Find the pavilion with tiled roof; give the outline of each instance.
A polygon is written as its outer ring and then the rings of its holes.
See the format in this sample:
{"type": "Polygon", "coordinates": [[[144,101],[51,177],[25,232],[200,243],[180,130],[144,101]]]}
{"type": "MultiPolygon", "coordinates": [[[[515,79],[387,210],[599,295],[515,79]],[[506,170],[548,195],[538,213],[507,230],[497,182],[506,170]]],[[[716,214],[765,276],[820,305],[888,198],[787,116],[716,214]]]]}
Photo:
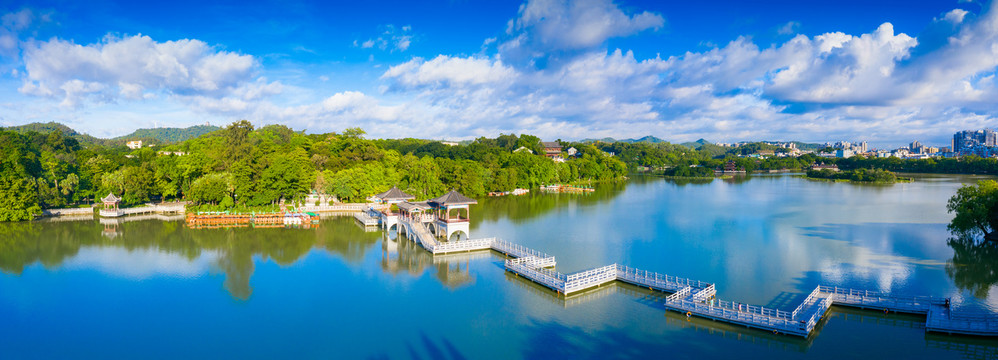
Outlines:
{"type": "Polygon", "coordinates": [[[477,200],[468,197],[452,189],[451,191],[439,197],[428,200],[427,203],[437,210],[438,219],[445,222],[466,222],[470,220],[470,205],[477,204],[477,200]],[[460,210],[464,209],[464,215],[462,218],[460,210]]]}
{"type": "Polygon", "coordinates": [[[120,202],[120,198],[116,197],[113,193],[109,193],[106,197],[102,198],[101,200],[103,204],[106,209],[111,209],[118,210],[118,203],[120,202]]]}
{"type": "Polygon", "coordinates": [[[402,191],[395,186],[392,187],[392,188],[382,193],[375,195],[378,198],[387,203],[396,203],[404,201],[409,200],[415,199],[415,196],[406,193],[402,191]]]}

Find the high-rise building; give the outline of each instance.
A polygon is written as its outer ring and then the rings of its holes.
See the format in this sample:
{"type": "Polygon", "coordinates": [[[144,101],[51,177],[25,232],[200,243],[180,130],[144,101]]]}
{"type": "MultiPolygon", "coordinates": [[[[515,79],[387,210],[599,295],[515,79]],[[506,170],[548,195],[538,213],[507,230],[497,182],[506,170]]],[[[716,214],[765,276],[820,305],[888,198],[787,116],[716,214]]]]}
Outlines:
{"type": "Polygon", "coordinates": [[[972,150],[976,147],[984,146],[985,147],[998,147],[998,133],[990,129],[985,129],[976,131],[968,130],[960,131],[954,134],[953,141],[953,152],[968,152],[972,150]]]}

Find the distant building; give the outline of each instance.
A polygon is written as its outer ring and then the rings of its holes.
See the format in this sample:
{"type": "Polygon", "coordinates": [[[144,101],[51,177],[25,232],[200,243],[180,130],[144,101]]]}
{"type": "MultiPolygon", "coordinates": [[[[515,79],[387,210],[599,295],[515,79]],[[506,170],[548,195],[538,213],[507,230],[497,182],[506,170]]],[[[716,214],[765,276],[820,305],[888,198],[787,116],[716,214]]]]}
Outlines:
{"type": "Polygon", "coordinates": [[[556,142],[542,142],[541,145],[543,146],[546,157],[552,157],[550,158],[560,157],[561,147],[560,143],[556,142]]]}
{"type": "Polygon", "coordinates": [[[456,142],[445,141],[441,141],[441,142],[443,145],[452,146],[457,146],[460,144],[456,142]]]}
{"type": "Polygon", "coordinates": [[[158,155],[167,156],[173,155],[176,156],[183,156],[187,154],[186,152],[176,151],[158,151],[157,153],[158,155]]]}
{"type": "Polygon", "coordinates": [[[142,141],[140,140],[134,140],[136,141],[131,141],[127,142],[126,146],[131,149],[138,149],[142,147],[142,141]]]}
{"type": "Polygon", "coordinates": [[[811,167],[811,170],[824,170],[839,171],[839,168],[834,164],[824,165],[826,164],[816,164],[811,167]]]}
{"type": "Polygon", "coordinates": [[[960,131],[954,134],[953,141],[953,151],[959,153],[988,152],[981,149],[974,149],[980,147],[987,147],[989,148],[998,147],[998,132],[988,129],[974,131],[970,130],[960,131]]]}
{"type": "Polygon", "coordinates": [[[854,156],[855,154],[853,150],[840,149],[835,151],[835,157],[844,158],[848,158],[854,156]]]}
{"type": "Polygon", "coordinates": [[[525,151],[530,153],[531,154],[535,153],[531,150],[525,147],[522,146],[513,151],[514,153],[521,152],[525,151]]]}
{"type": "Polygon", "coordinates": [[[576,155],[578,152],[578,150],[573,147],[571,147],[567,149],[566,152],[569,156],[576,156],[576,155]]]}

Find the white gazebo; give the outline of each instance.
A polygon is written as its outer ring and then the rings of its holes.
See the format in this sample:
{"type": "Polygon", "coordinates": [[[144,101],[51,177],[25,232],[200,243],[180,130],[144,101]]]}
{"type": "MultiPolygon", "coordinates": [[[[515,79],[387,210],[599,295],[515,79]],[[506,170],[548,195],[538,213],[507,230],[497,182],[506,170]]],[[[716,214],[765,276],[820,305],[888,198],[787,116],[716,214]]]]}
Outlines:
{"type": "Polygon", "coordinates": [[[112,194],[114,193],[110,193],[105,197],[100,200],[103,204],[103,208],[99,210],[99,215],[102,217],[118,217],[123,215],[123,212],[119,209],[118,204],[121,199],[112,194]]]}
{"type": "Polygon", "coordinates": [[[439,197],[427,201],[427,204],[432,207],[436,214],[435,231],[436,236],[448,239],[453,233],[463,232],[466,237],[469,236],[470,224],[470,205],[477,204],[477,200],[468,197],[454,190],[452,190],[447,193],[439,197]]]}

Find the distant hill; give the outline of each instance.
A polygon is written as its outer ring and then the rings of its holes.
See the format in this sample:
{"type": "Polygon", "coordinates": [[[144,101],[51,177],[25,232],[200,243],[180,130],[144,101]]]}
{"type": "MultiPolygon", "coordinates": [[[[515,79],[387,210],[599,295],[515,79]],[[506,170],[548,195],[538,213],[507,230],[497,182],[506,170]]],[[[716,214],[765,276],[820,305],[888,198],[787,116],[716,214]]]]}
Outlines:
{"type": "Polygon", "coordinates": [[[32,131],[43,133],[47,133],[53,131],[59,131],[68,136],[75,136],[82,135],[66,125],[54,122],[49,122],[45,123],[33,123],[22,125],[7,127],[4,129],[20,133],[32,131]]]}
{"type": "Polygon", "coordinates": [[[135,140],[142,140],[147,141],[151,140],[163,143],[177,143],[222,129],[220,127],[208,125],[197,125],[185,128],[161,128],[139,129],[130,134],[114,138],[112,140],[128,141],[135,140]]]}
{"type": "Polygon", "coordinates": [[[75,138],[83,144],[100,144],[106,146],[113,146],[124,145],[127,141],[136,140],[158,144],[164,144],[180,142],[219,130],[220,126],[198,125],[185,128],[163,128],[139,129],[128,135],[107,139],[97,138],[87,134],[81,133],[63,124],[52,122],[45,123],[32,123],[24,125],[7,127],[3,129],[23,133],[31,131],[42,133],[60,131],[66,136],[75,138]]]}
{"type": "Polygon", "coordinates": [[[705,145],[710,144],[712,145],[713,143],[701,138],[694,142],[689,142],[679,144],[693,149],[699,149],[705,145]]]}
{"type": "Polygon", "coordinates": [[[580,142],[587,143],[595,142],[597,141],[607,143],[621,142],[628,143],[638,143],[642,142],[649,143],[664,143],[669,142],[651,135],[636,139],[623,139],[619,140],[609,137],[604,138],[600,139],[584,139],[580,142]]]}
{"type": "Polygon", "coordinates": [[[52,122],[48,122],[46,123],[33,123],[22,125],[7,127],[3,129],[20,133],[26,133],[32,131],[40,133],[48,133],[54,131],[58,131],[63,133],[63,135],[77,139],[82,144],[95,144],[102,143],[106,140],[97,138],[87,134],[77,132],[77,131],[63,124],[52,122]]]}

